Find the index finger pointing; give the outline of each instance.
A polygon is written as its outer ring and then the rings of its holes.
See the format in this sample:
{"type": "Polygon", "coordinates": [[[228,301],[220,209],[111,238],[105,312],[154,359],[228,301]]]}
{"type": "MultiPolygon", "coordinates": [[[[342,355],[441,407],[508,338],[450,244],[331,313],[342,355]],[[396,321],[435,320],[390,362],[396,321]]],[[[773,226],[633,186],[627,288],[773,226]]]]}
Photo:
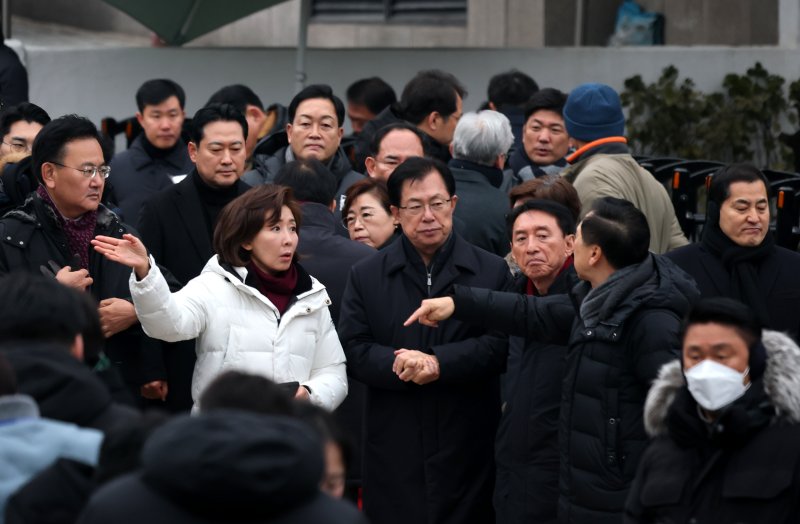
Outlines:
{"type": "Polygon", "coordinates": [[[420,317],[425,313],[426,306],[422,305],[417,309],[408,317],[403,324],[404,327],[407,327],[414,323],[414,322],[419,321],[420,317]]]}

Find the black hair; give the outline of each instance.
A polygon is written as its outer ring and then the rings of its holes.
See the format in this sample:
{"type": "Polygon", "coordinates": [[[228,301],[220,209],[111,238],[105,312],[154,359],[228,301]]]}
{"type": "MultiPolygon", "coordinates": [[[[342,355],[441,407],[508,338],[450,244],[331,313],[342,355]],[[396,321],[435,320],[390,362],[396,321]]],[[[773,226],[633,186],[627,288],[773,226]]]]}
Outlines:
{"type": "Polygon", "coordinates": [[[136,102],[139,112],[143,112],[145,107],[149,105],[157,105],[162,103],[172,96],[177,98],[182,110],[185,105],[185,93],[182,87],[171,79],[153,79],[145,82],[140,86],[136,93],[136,102]]]}
{"type": "Polygon", "coordinates": [[[204,413],[219,410],[234,409],[263,414],[286,415],[292,415],[294,411],[292,397],[277,384],[265,377],[234,370],[219,374],[206,388],[201,394],[199,401],[200,410],[204,413]]]}
{"type": "Polygon", "coordinates": [[[376,115],[389,106],[395,103],[397,99],[394,89],[382,79],[378,77],[371,77],[356,81],[347,88],[346,95],[346,100],[350,103],[364,106],[372,113],[376,115]]]}
{"type": "Polygon", "coordinates": [[[196,112],[192,120],[190,139],[195,145],[199,145],[204,136],[204,130],[205,126],[211,123],[219,121],[231,121],[239,123],[242,129],[245,140],[248,135],[248,125],[244,114],[231,104],[208,104],[196,112]]]}
{"type": "Polygon", "coordinates": [[[380,150],[381,143],[386,136],[393,131],[400,130],[406,130],[411,132],[418,137],[424,151],[424,140],[422,132],[415,126],[403,121],[397,121],[399,122],[394,122],[380,128],[373,136],[369,144],[369,156],[376,157],[380,150]]]}
{"type": "Polygon", "coordinates": [[[81,139],[96,139],[101,148],[105,157],[107,149],[102,147],[104,143],[96,126],[88,119],[71,113],[58,118],[46,124],[38,134],[33,143],[31,158],[32,169],[38,181],[42,183],[41,166],[47,162],[63,162],[64,148],[68,142],[81,139]]]}
{"type": "Polygon", "coordinates": [[[683,321],[681,338],[683,338],[690,327],[697,324],[720,324],[734,329],[747,345],[749,350],[748,364],[750,368],[750,374],[752,381],[762,376],[766,366],[766,351],[762,343],[762,326],[758,317],[750,307],[736,300],[725,297],[714,297],[712,298],[704,298],[696,302],[687,314],[683,321]]]}
{"type": "Polygon", "coordinates": [[[0,342],[18,340],[51,342],[62,346],[66,351],[89,322],[86,317],[88,311],[83,305],[83,299],[80,293],[61,284],[53,278],[26,272],[13,272],[0,277],[0,295],[3,299],[0,303],[0,342]]]}
{"type": "Polygon", "coordinates": [[[397,167],[390,176],[387,182],[390,204],[399,207],[401,203],[403,185],[405,181],[416,181],[421,180],[433,173],[438,173],[444,181],[447,190],[450,197],[455,196],[455,180],[453,175],[447,165],[436,159],[421,157],[410,157],[397,167]]]}
{"type": "Polygon", "coordinates": [[[603,254],[613,268],[618,270],[631,265],[643,262],[649,253],[650,231],[645,215],[629,201],[612,197],[603,197],[594,201],[590,211],[586,215],[581,223],[581,232],[583,243],[589,245],[598,245],[602,250],[603,254]]]}
{"type": "Polygon", "coordinates": [[[300,104],[306,100],[313,99],[327,99],[333,104],[337,118],[337,126],[342,127],[345,116],[345,108],[340,98],[334,95],[330,86],[323,84],[315,84],[306,87],[294,96],[288,107],[288,119],[290,123],[294,122],[296,112],[300,104]]]}
{"type": "Polygon", "coordinates": [[[426,70],[418,72],[406,85],[402,93],[398,108],[402,117],[413,124],[419,124],[430,114],[434,111],[447,118],[457,110],[457,95],[464,99],[467,94],[466,88],[451,74],[440,70],[426,70]]]}
{"type": "Polygon", "coordinates": [[[291,188],[296,199],[300,201],[311,202],[329,206],[336,196],[337,182],[335,177],[328,168],[316,159],[300,159],[284,164],[277,173],[274,183],[280,185],[286,186],[291,188]]]}
{"type": "Polygon", "coordinates": [[[247,106],[255,106],[263,111],[264,107],[260,99],[251,88],[241,84],[236,84],[223,87],[211,95],[206,105],[217,104],[230,104],[240,111],[244,115],[246,115],[247,106]]]}
{"type": "Polygon", "coordinates": [[[15,371],[11,364],[2,352],[0,352],[0,397],[12,395],[16,394],[18,391],[18,385],[15,371]]]}
{"type": "Polygon", "coordinates": [[[753,165],[748,163],[734,163],[721,168],[712,176],[708,191],[708,200],[715,203],[721,207],[723,202],[730,196],[730,185],[736,182],[741,182],[752,183],[760,181],[764,183],[767,193],[768,198],[770,194],[770,185],[768,180],[764,174],[757,168],[753,165]]]}
{"type": "Polygon", "coordinates": [[[561,231],[564,236],[575,234],[576,224],[573,214],[567,207],[555,201],[542,199],[531,199],[512,209],[507,216],[507,230],[509,239],[513,239],[513,227],[518,217],[525,212],[534,211],[541,211],[554,217],[561,231]]]}
{"type": "Polygon", "coordinates": [[[0,137],[3,137],[9,133],[12,125],[20,121],[24,121],[30,123],[34,122],[44,126],[49,123],[51,119],[47,112],[37,105],[27,102],[22,102],[6,109],[0,116],[0,137]]]}
{"type": "Polygon", "coordinates": [[[122,422],[106,432],[99,451],[98,463],[93,475],[94,486],[100,486],[123,475],[140,469],[141,465],[140,454],[145,442],[154,431],[171,419],[166,412],[151,409],[134,418],[122,422]]]}
{"type": "Polygon", "coordinates": [[[563,109],[567,99],[567,94],[559,90],[552,88],[545,88],[534,93],[525,105],[524,110],[525,119],[526,121],[536,112],[542,110],[548,110],[563,116],[563,109]]]}
{"type": "Polygon", "coordinates": [[[539,90],[538,84],[530,76],[515,69],[495,75],[490,80],[487,91],[488,99],[497,109],[501,109],[505,107],[515,107],[522,108],[525,103],[529,100],[531,96],[539,90]]]}
{"type": "Polygon", "coordinates": [[[339,424],[333,414],[320,407],[307,402],[296,404],[295,413],[297,418],[311,427],[316,431],[323,443],[331,442],[338,446],[341,452],[343,461],[345,467],[345,471],[349,471],[353,458],[355,447],[352,436],[339,424]]]}

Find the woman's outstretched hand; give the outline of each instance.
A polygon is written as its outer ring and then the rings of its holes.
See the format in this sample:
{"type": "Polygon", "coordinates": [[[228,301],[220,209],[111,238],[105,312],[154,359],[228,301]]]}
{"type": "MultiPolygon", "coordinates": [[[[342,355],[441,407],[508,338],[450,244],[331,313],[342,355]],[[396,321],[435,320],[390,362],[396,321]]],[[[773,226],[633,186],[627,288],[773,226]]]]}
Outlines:
{"type": "Polygon", "coordinates": [[[146,248],[140,240],[131,234],[124,234],[122,239],[99,235],[92,240],[91,242],[97,252],[103,255],[110,260],[132,268],[136,275],[137,279],[142,280],[147,274],[150,267],[149,260],[146,248]]]}

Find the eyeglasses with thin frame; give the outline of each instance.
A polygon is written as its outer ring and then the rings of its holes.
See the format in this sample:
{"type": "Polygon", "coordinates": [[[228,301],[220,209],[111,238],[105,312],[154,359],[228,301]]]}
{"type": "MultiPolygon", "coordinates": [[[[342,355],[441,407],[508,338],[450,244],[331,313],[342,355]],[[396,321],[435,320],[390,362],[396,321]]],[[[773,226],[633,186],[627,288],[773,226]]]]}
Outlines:
{"type": "Polygon", "coordinates": [[[17,153],[31,152],[31,146],[24,142],[8,142],[2,141],[2,143],[10,148],[12,152],[17,153]]]}
{"type": "Polygon", "coordinates": [[[432,201],[427,204],[424,204],[420,202],[414,202],[406,206],[397,206],[402,210],[403,210],[411,216],[419,215],[423,213],[426,207],[430,209],[432,213],[437,214],[441,213],[446,209],[446,205],[451,202],[452,199],[438,199],[432,201]]]}
{"type": "Polygon", "coordinates": [[[90,179],[95,177],[99,173],[101,174],[103,179],[107,179],[110,173],[111,169],[109,166],[86,166],[82,168],[77,168],[70,166],[65,165],[54,161],[50,161],[50,163],[66,168],[72,169],[78,171],[85,177],[90,179]]]}
{"type": "Polygon", "coordinates": [[[363,225],[369,225],[374,223],[376,218],[374,211],[370,210],[363,210],[360,214],[352,213],[342,219],[342,223],[345,228],[349,229],[352,227],[354,227],[356,219],[360,220],[363,225]]]}

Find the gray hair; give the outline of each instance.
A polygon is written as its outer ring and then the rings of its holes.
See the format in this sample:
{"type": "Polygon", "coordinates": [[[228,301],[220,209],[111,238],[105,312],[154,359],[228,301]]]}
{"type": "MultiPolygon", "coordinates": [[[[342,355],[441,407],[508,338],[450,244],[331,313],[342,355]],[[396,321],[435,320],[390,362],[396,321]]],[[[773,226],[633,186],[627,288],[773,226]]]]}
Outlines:
{"type": "Polygon", "coordinates": [[[486,110],[476,113],[472,112],[464,114],[458,122],[453,139],[453,158],[465,160],[485,165],[492,165],[499,154],[506,154],[512,145],[514,140],[509,120],[506,116],[498,112],[490,110],[486,110]]]}

